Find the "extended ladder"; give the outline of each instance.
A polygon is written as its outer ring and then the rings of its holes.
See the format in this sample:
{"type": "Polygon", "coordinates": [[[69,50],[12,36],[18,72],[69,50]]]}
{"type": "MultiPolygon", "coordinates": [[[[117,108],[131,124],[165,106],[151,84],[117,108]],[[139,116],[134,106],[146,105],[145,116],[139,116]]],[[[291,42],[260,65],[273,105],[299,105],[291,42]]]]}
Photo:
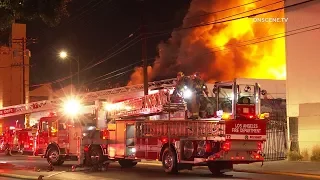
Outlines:
{"type": "MultiPolygon", "coordinates": [[[[60,99],[55,99],[53,100],[47,100],[34,102],[26,104],[23,104],[5,107],[0,109],[0,118],[8,117],[13,116],[27,114],[31,113],[44,111],[51,110],[58,108],[61,101],[60,99]]],[[[144,87],[143,84],[137,84],[139,85],[128,86],[110,89],[93,92],[85,93],[80,95],[80,97],[83,101],[88,102],[92,102],[99,99],[103,99],[107,98],[111,96],[123,95],[124,94],[137,92],[142,91],[144,87]]],[[[171,79],[164,80],[152,82],[150,82],[148,84],[150,90],[162,87],[172,88],[175,84],[175,78],[171,79]]]]}
{"type": "Polygon", "coordinates": [[[164,90],[160,90],[156,93],[127,100],[126,100],[111,104],[106,104],[107,117],[112,118],[122,118],[135,117],[150,116],[160,114],[167,112],[171,112],[184,111],[186,110],[186,103],[182,102],[183,103],[171,103],[170,97],[170,93],[168,89],[162,89],[164,90]]]}

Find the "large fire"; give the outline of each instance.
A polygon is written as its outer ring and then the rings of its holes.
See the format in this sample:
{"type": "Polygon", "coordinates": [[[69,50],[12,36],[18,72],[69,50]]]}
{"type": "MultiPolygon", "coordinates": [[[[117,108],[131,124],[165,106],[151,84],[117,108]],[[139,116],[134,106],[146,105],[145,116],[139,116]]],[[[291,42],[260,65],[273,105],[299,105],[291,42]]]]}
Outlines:
{"type": "MultiPolygon", "coordinates": [[[[203,73],[207,81],[224,80],[229,80],[237,77],[248,78],[275,79],[286,79],[285,50],[285,38],[275,38],[283,35],[284,31],[284,23],[276,22],[267,23],[265,22],[254,22],[253,18],[281,18],[285,16],[282,10],[256,16],[252,18],[245,18],[228,22],[176,31],[172,32],[171,37],[168,41],[159,44],[159,54],[153,66],[148,68],[150,80],[159,77],[174,77],[178,71],[183,71],[186,75],[197,71],[203,73]],[[279,36],[271,36],[277,34],[279,36]]],[[[222,21],[250,15],[278,8],[283,7],[283,1],[269,0],[262,0],[258,1],[250,0],[218,0],[214,1],[210,0],[192,0],[189,10],[183,22],[183,28],[215,21],[222,21]],[[218,12],[213,14],[208,14],[212,12],[218,12]]],[[[131,76],[130,85],[144,82],[143,81],[141,68],[137,68],[131,76]]]]}

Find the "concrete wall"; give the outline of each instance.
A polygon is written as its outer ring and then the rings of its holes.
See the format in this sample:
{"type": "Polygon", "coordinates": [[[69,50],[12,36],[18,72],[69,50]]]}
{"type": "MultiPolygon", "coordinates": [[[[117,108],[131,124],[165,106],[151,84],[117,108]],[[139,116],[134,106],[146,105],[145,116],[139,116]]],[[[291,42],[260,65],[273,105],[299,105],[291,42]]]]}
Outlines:
{"type": "MultiPolygon", "coordinates": [[[[313,31],[304,32],[286,37],[287,78],[287,112],[290,126],[289,135],[291,132],[290,140],[294,141],[299,140],[300,149],[307,148],[319,143],[320,138],[319,133],[317,136],[316,129],[320,130],[320,120],[316,115],[317,107],[319,111],[320,95],[319,96],[320,88],[320,81],[319,83],[320,75],[320,53],[319,49],[320,45],[320,30],[311,30],[313,31]]],[[[286,32],[301,28],[306,28],[304,29],[297,32],[309,30],[316,27],[307,28],[304,27],[313,26],[320,23],[319,13],[320,11],[320,1],[315,1],[307,4],[291,8],[285,9],[285,16],[289,19],[286,25],[286,32]]],[[[305,0],[285,0],[286,6],[292,4],[304,1],[305,0]]]]}

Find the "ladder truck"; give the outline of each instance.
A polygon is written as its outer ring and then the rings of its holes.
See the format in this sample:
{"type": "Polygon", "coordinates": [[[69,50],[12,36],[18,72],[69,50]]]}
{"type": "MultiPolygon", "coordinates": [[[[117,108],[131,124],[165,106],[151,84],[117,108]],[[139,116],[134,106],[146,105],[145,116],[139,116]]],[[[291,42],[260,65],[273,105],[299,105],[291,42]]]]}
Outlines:
{"type": "Polygon", "coordinates": [[[79,139],[78,143],[80,146],[79,165],[83,165],[97,166],[104,163],[108,164],[116,160],[122,167],[126,168],[133,167],[142,160],[154,160],[161,161],[164,171],[170,173],[175,173],[183,169],[192,169],[193,166],[207,166],[213,174],[217,174],[232,170],[234,164],[244,164],[263,161],[263,144],[266,139],[266,120],[260,112],[260,94],[261,90],[258,84],[241,84],[242,81],[236,80],[229,82],[219,82],[215,84],[215,116],[212,118],[207,118],[196,120],[190,120],[185,117],[186,105],[184,102],[180,103],[170,103],[170,94],[168,89],[161,89],[157,93],[135,98],[129,99],[114,103],[104,103],[107,113],[107,117],[114,119],[113,123],[109,124],[103,129],[96,129],[92,128],[83,134],[83,138],[79,139]]]}
{"type": "MultiPolygon", "coordinates": [[[[19,115],[29,114],[39,112],[48,111],[48,115],[44,117],[40,118],[34,138],[26,138],[25,135],[22,137],[18,137],[17,142],[24,142],[23,148],[18,149],[24,149],[24,151],[33,151],[34,155],[42,156],[47,159],[48,162],[53,165],[60,165],[64,163],[64,161],[71,160],[78,160],[78,148],[77,139],[82,137],[83,130],[88,123],[97,117],[88,117],[88,114],[80,113],[82,115],[74,116],[75,111],[84,111],[80,106],[84,103],[95,103],[91,109],[98,112],[99,104],[97,100],[102,99],[123,99],[124,95],[128,98],[132,97],[141,96],[143,89],[143,85],[139,84],[140,85],[129,86],[86,93],[75,96],[75,95],[65,98],[63,97],[58,99],[39,101],[26,104],[23,104],[6,107],[0,109],[0,118],[2,118],[19,115]]],[[[149,89],[154,89],[160,87],[172,87],[176,79],[168,79],[160,81],[149,82],[149,89]]],[[[7,152],[10,152],[15,150],[14,146],[7,146],[4,139],[0,148],[7,152]]]]}

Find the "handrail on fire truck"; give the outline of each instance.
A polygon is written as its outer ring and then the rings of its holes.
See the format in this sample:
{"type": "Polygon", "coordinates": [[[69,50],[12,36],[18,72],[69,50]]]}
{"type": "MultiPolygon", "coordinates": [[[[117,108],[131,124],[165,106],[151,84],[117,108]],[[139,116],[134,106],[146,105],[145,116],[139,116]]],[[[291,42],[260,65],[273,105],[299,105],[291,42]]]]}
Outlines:
{"type": "Polygon", "coordinates": [[[179,120],[173,120],[169,121],[165,120],[159,120],[155,121],[136,121],[136,137],[165,137],[170,134],[170,138],[179,137],[204,137],[209,138],[211,137],[220,138],[224,137],[224,133],[225,125],[223,121],[201,121],[179,120]]]}
{"type": "MultiPolygon", "coordinates": [[[[58,107],[58,106],[61,101],[62,100],[58,98],[58,99],[39,101],[26,104],[22,104],[0,108],[0,118],[26,114],[43,111],[52,110],[58,107]]],[[[137,84],[139,85],[128,86],[110,89],[103,90],[94,92],[85,93],[80,95],[81,100],[87,102],[95,101],[96,100],[101,99],[114,95],[119,95],[130,92],[130,93],[134,92],[138,92],[143,90],[143,84],[137,84]]],[[[165,87],[169,88],[174,86],[176,78],[172,78],[172,79],[150,82],[148,83],[149,87],[152,91],[153,88],[165,87]]]]}

